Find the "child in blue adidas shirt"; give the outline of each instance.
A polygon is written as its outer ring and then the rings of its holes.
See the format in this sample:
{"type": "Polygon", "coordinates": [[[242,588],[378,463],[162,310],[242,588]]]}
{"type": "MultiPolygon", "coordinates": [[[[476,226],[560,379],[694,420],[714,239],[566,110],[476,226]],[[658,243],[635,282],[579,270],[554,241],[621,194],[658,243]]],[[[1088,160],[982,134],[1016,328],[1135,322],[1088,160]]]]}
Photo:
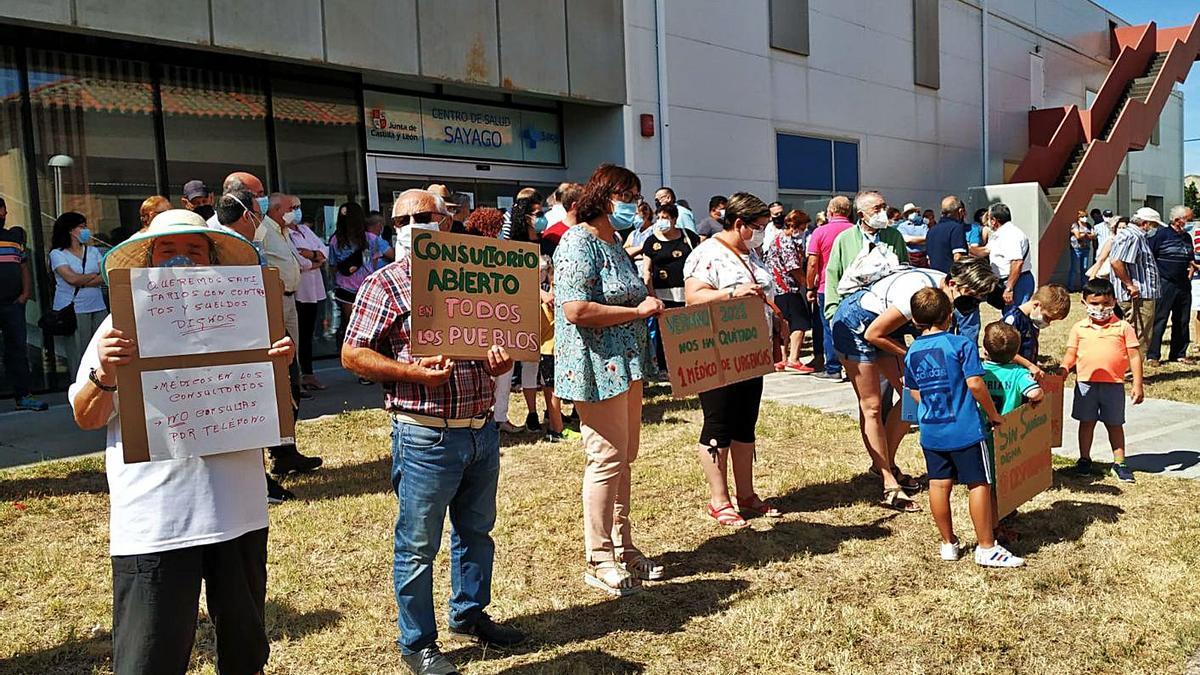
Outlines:
{"type": "Polygon", "coordinates": [[[949,496],[956,482],[969,487],[969,510],[978,542],[974,556],[976,564],[991,567],[1018,567],[1025,563],[994,540],[990,471],[983,427],[979,412],[981,406],[991,424],[998,425],[1002,420],[987,390],[977,348],[970,340],[946,332],[951,320],[953,307],[949,297],[939,288],[925,288],[914,294],[911,304],[913,324],[923,332],[912,344],[905,359],[905,381],[918,405],[920,439],[927,465],[930,508],[942,539],[940,555],[943,560],[952,561],[960,557],[960,544],[954,533],[949,496]]]}

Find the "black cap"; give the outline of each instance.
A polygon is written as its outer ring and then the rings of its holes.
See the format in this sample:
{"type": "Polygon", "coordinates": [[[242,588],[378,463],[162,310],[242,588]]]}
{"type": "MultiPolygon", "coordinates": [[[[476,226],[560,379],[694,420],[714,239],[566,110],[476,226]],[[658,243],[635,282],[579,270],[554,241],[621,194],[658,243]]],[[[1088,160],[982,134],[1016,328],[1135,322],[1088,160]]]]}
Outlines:
{"type": "Polygon", "coordinates": [[[210,191],[205,185],[202,180],[194,179],[185,183],[183,187],[183,197],[189,199],[197,197],[210,195],[210,191]]]}
{"type": "Polygon", "coordinates": [[[1106,218],[1110,218],[1114,216],[1114,212],[1110,209],[1106,209],[1102,212],[1102,216],[1106,218]]]}

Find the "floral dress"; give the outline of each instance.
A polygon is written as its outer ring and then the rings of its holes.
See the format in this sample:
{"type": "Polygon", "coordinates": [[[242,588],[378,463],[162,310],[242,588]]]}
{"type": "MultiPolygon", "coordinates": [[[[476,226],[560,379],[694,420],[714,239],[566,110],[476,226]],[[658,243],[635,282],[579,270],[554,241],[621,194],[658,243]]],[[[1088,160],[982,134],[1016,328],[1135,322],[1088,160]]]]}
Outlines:
{"type": "Polygon", "coordinates": [[[632,383],[654,373],[653,358],[649,356],[646,321],[639,320],[605,328],[579,327],[567,321],[562,306],[571,301],[586,301],[615,306],[635,307],[648,296],[648,290],[627,253],[619,243],[601,241],[584,226],[570,228],[562,237],[553,257],[555,308],[555,391],[564,400],[591,402],[609,399],[627,391],[632,383]]]}

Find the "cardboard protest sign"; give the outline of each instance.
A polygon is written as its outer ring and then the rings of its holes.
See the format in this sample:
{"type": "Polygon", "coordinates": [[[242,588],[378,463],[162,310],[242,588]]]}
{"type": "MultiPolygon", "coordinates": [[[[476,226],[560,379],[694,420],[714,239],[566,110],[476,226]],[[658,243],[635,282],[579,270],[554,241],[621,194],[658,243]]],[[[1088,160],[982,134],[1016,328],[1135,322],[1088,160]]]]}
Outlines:
{"type": "Polygon", "coordinates": [[[1005,516],[1030,499],[1051,486],[1052,480],[1050,433],[1050,414],[1046,405],[1033,406],[1026,404],[1004,415],[1004,424],[993,431],[993,439],[996,486],[997,517],[1005,516]]]}
{"type": "Polygon", "coordinates": [[[773,372],[771,335],[764,313],[764,304],[761,298],[751,296],[714,303],[665,310],[658,319],[674,397],[680,398],[773,372]]]}
{"type": "Polygon", "coordinates": [[[1046,375],[1040,384],[1045,396],[1043,406],[1047,408],[1050,415],[1050,437],[1051,447],[1063,447],[1064,399],[1065,375],[1046,375]]]}
{"type": "Polygon", "coordinates": [[[503,346],[514,360],[537,361],[540,356],[539,250],[536,245],[473,236],[423,230],[413,232],[411,266],[412,294],[412,355],[417,356],[441,355],[469,359],[483,359],[492,345],[503,346]]]}
{"type": "Polygon", "coordinates": [[[130,270],[134,317],[141,337],[138,343],[139,354],[144,358],[192,354],[202,351],[235,351],[245,349],[267,349],[271,343],[268,330],[266,296],[261,266],[139,268],[130,270]]]}
{"type": "Polygon", "coordinates": [[[276,268],[239,268],[184,267],[171,269],[171,275],[145,274],[146,270],[113,270],[109,275],[113,326],[135,342],[139,351],[130,363],[117,368],[119,412],[122,428],[123,454],[127,463],[198,456],[270,446],[295,435],[287,363],[267,356],[269,345],[285,335],[282,313],[282,286],[276,268]],[[253,297],[265,303],[266,341],[264,346],[260,317],[245,316],[253,297]],[[161,335],[150,336],[150,331],[166,331],[171,339],[188,341],[191,351],[183,354],[166,346],[161,335]],[[189,294],[211,284],[224,289],[219,298],[189,294]],[[174,290],[150,288],[150,284],[173,278],[174,290]],[[173,352],[169,355],[149,356],[143,352],[143,337],[153,353],[173,352]],[[238,298],[246,299],[247,305],[223,306],[238,298]],[[135,277],[141,298],[135,310],[135,277]],[[198,326],[212,326],[212,329],[192,330],[198,326]],[[191,289],[186,297],[180,294],[184,288],[191,289]],[[148,308],[159,308],[151,317],[148,308]]]}

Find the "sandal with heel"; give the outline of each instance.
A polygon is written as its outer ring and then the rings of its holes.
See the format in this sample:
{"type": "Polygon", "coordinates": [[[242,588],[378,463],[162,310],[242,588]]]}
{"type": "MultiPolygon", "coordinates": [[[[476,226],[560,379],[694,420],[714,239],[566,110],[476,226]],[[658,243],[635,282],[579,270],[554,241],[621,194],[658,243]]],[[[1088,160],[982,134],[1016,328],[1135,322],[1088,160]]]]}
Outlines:
{"type": "Polygon", "coordinates": [[[722,525],[728,527],[739,529],[747,527],[748,523],[734,508],[732,504],[728,504],[718,509],[714,509],[712,505],[708,503],[707,508],[708,515],[722,525]]]}

